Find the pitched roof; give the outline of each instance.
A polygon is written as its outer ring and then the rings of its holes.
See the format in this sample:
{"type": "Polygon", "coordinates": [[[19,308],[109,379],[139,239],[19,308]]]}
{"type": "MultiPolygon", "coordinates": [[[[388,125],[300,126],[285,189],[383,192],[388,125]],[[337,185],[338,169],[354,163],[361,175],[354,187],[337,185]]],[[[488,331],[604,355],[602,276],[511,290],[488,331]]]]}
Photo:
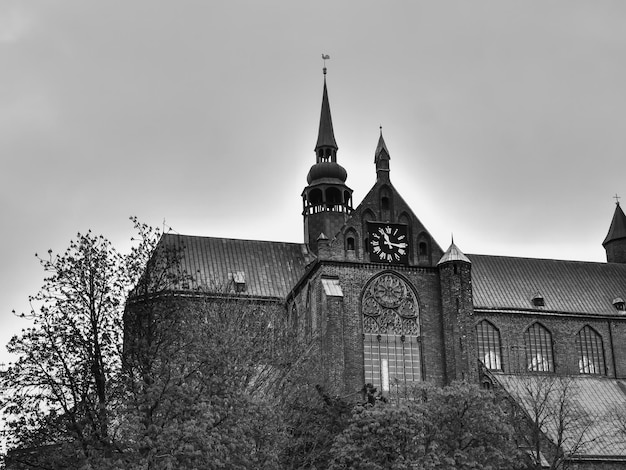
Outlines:
{"type": "Polygon", "coordinates": [[[170,234],[164,234],[158,245],[182,249],[181,269],[193,278],[189,285],[180,285],[175,287],[183,289],[200,289],[216,293],[233,292],[237,279],[245,279],[245,289],[237,294],[242,296],[284,298],[304,273],[310,257],[306,245],[297,243],[231,239],[170,234]]]}
{"type": "Polygon", "coordinates": [[[623,412],[626,408],[626,381],[587,375],[561,377],[550,375],[510,375],[497,373],[492,375],[527,413],[533,419],[533,405],[537,405],[543,397],[547,404],[541,408],[546,411],[538,418],[545,419],[542,431],[555,443],[557,438],[558,417],[563,417],[567,423],[563,434],[565,450],[579,456],[609,457],[626,455],[626,441],[624,433],[623,412]],[[565,407],[561,413],[559,408],[563,402],[565,407]]]}
{"type": "Polygon", "coordinates": [[[626,216],[620,206],[619,201],[616,205],[616,207],[612,221],[607,235],[603,242],[603,246],[609,242],[617,239],[626,238],[626,216]]]}
{"type": "Polygon", "coordinates": [[[617,297],[626,298],[626,264],[587,262],[477,255],[467,255],[472,263],[473,300],[475,309],[530,310],[588,314],[617,314],[612,302],[617,297]],[[545,306],[535,307],[530,300],[538,290],[543,295],[545,306]]]}

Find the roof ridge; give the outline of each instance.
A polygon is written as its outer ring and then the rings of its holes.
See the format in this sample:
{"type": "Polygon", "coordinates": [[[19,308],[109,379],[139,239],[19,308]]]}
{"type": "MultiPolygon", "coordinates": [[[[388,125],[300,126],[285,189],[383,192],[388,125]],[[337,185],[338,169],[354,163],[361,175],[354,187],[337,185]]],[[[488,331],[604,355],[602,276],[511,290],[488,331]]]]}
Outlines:
{"type": "Polygon", "coordinates": [[[605,261],[576,260],[572,260],[557,258],[546,258],[540,257],[520,256],[496,255],[471,253],[465,253],[465,255],[471,259],[471,257],[499,258],[514,259],[526,260],[547,261],[575,263],[587,264],[608,265],[618,264],[616,263],[608,263],[605,261]]]}
{"type": "Polygon", "coordinates": [[[193,235],[174,233],[163,233],[162,236],[174,237],[195,238],[201,239],[224,240],[236,241],[249,242],[266,243],[277,244],[296,245],[301,246],[306,244],[302,242],[293,242],[273,240],[248,239],[246,238],[221,237],[198,235],[193,235]]]}

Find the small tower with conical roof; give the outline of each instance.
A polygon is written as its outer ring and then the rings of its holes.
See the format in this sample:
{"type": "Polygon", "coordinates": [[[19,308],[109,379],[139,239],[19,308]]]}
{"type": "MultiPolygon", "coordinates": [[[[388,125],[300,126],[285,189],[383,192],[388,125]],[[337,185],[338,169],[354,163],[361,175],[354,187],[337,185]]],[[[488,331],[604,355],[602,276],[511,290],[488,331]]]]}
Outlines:
{"type": "Polygon", "coordinates": [[[307,176],[307,185],[302,194],[303,201],[304,235],[305,242],[313,252],[317,253],[318,238],[322,233],[327,235],[331,240],[345,223],[352,210],[352,191],[345,183],[347,176],[346,170],[337,163],[337,153],[338,147],[335,139],[332,122],[326,82],[326,67],[324,67],[324,82],[320,122],[317,143],[315,147],[316,162],[311,168],[307,176]]]}
{"type": "Polygon", "coordinates": [[[620,206],[619,201],[617,201],[613,218],[607,235],[602,244],[606,250],[607,262],[612,263],[626,263],[626,216],[620,206]]]}
{"type": "Polygon", "coordinates": [[[477,377],[477,365],[469,359],[475,357],[474,344],[471,340],[471,327],[473,312],[473,303],[471,273],[471,262],[463,252],[456,246],[453,239],[451,245],[437,264],[439,270],[441,291],[443,333],[444,341],[444,357],[447,383],[456,380],[470,380],[477,377]]]}

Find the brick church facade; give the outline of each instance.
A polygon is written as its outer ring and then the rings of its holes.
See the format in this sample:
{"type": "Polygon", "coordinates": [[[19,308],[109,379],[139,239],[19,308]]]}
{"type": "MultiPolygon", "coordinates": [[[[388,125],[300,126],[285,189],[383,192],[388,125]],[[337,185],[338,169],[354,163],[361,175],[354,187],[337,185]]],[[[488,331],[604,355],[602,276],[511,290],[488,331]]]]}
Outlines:
{"type": "MultiPolygon", "coordinates": [[[[392,184],[390,154],[381,133],[374,155],[375,184],[355,208],[351,190],[346,184],[347,172],[338,162],[338,147],[334,136],[325,73],[316,154],[303,191],[304,244],[164,234],[160,244],[182,248],[184,270],[195,275],[191,283],[178,289],[211,291],[211,286],[226,286],[232,296],[280,305],[303,340],[314,341],[325,384],[337,394],[357,397],[366,382],[387,393],[412,382],[429,381],[442,386],[458,379],[506,389],[513,397],[521,376],[573,376],[582,397],[578,406],[608,412],[614,407],[626,406],[626,218],[618,202],[604,245],[608,262],[602,263],[465,254],[453,243],[443,250],[392,184]]],[[[598,439],[584,452],[589,462],[626,462],[626,443],[614,437],[598,439]]]]}

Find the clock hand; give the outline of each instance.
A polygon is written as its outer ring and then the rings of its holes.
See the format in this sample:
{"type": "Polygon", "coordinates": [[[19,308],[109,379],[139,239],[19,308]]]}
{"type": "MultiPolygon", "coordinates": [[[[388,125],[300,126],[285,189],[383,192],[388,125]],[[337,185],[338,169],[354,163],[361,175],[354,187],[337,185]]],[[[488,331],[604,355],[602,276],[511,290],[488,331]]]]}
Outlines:
{"type": "Polygon", "coordinates": [[[387,233],[383,231],[384,242],[387,246],[391,247],[391,243],[389,237],[387,233]]]}
{"type": "Polygon", "coordinates": [[[391,247],[392,246],[400,248],[406,248],[407,244],[403,242],[401,243],[395,243],[389,242],[388,245],[389,246],[391,247]]]}

